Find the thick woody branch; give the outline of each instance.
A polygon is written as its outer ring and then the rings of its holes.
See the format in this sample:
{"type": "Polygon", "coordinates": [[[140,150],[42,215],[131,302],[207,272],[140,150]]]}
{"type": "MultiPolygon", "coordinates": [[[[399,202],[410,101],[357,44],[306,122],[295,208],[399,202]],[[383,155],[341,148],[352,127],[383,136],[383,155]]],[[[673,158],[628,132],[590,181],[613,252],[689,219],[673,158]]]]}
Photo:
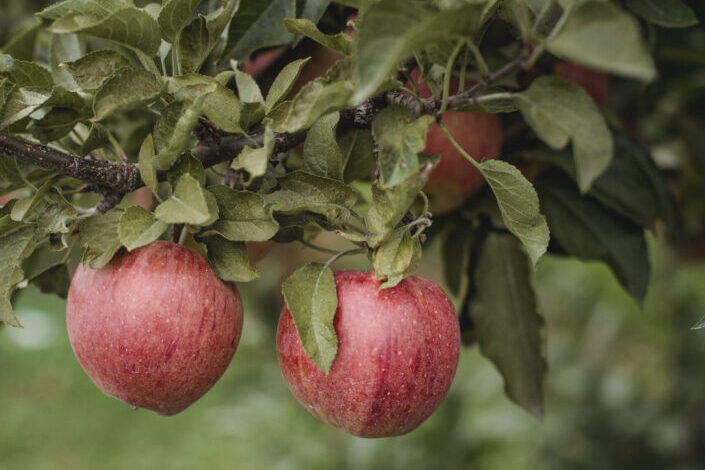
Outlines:
{"type": "MultiPolygon", "coordinates": [[[[144,185],[140,177],[138,167],[134,164],[91,160],[59,151],[43,145],[30,143],[5,134],[0,133],[0,153],[16,159],[90,183],[106,196],[106,206],[112,206],[117,197],[134,190],[144,185]]],[[[396,89],[369,98],[356,107],[341,110],[341,124],[357,128],[369,128],[375,116],[383,109],[392,104],[406,107],[416,115],[429,114],[437,116],[440,111],[442,103],[440,99],[418,99],[396,89]]],[[[192,150],[193,155],[200,160],[205,168],[234,159],[246,146],[263,145],[263,133],[259,131],[246,136],[240,134],[223,136],[206,132],[197,135],[202,144],[192,150]]],[[[494,73],[489,75],[466,91],[449,97],[447,101],[447,109],[455,109],[471,103],[489,87],[516,72],[524,65],[530,53],[526,51],[494,73]]],[[[281,133],[275,135],[274,155],[289,150],[304,141],[307,130],[292,133],[281,133]]]]}

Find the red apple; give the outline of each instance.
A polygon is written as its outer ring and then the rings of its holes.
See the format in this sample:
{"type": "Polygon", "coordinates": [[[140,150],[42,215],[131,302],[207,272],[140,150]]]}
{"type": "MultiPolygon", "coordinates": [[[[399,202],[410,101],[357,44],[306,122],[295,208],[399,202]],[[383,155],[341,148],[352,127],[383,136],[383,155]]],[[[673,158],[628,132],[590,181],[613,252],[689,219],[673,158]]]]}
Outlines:
{"type": "Polygon", "coordinates": [[[9,201],[17,197],[17,193],[15,191],[2,195],[0,195],[0,207],[3,206],[9,201]]]}
{"type": "Polygon", "coordinates": [[[281,46],[269,49],[258,54],[254,57],[247,60],[243,66],[243,71],[254,77],[256,77],[270,66],[275,61],[285,53],[289,48],[289,46],[281,46]]]}
{"type": "Polygon", "coordinates": [[[229,364],[237,346],[242,328],[242,304],[236,288],[221,281],[204,258],[184,246],[164,241],[157,241],[133,251],[119,254],[104,269],[92,270],[79,266],[73,277],[67,299],[67,323],[69,338],[78,361],[97,386],[105,393],[136,407],[150,409],[162,415],[171,415],[182,411],[199,398],[219,379],[229,364]]]}
{"type": "MultiPolygon", "coordinates": [[[[481,174],[459,151],[455,149],[438,126],[433,123],[426,134],[426,146],[423,152],[440,155],[441,159],[434,169],[424,189],[429,198],[431,211],[440,214],[449,212],[456,208],[482,188],[485,182],[481,174]]],[[[502,141],[502,131],[500,119],[496,115],[484,112],[468,112],[446,111],[441,120],[453,137],[467,153],[477,161],[485,159],[495,159],[500,156],[502,141]]],[[[433,95],[427,84],[418,82],[420,73],[417,68],[411,74],[418,87],[420,96],[425,99],[433,95]]],[[[450,88],[450,93],[456,93],[458,89],[458,80],[453,76],[450,88]]]]}
{"type": "Polygon", "coordinates": [[[146,210],[151,211],[153,206],[153,197],[151,189],[145,186],[143,186],[132,192],[126,195],[127,200],[128,204],[140,206],[146,210]]]}
{"type": "Polygon", "coordinates": [[[554,67],[554,72],[558,75],[563,77],[584,88],[587,92],[600,107],[606,104],[609,90],[609,76],[604,73],[575,63],[567,62],[559,62],[554,67]]]}
{"type": "Polygon", "coordinates": [[[305,408],[321,420],[361,437],[379,437],[401,435],[418,427],[439,405],[446,395],[456,370],[460,345],[460,330],[454,307],[443,290],[431,281],[415,276],[407,278],[394,287],[382,290],[373,272],[337,271],[335,275],[339,305],[333,321],[338,340],[338,352],[327,375],[320,371],[304,351],[290,312],[285,305],[279,321],[277,336],[277,350],[282,373],[292,393],[305,408]]]}

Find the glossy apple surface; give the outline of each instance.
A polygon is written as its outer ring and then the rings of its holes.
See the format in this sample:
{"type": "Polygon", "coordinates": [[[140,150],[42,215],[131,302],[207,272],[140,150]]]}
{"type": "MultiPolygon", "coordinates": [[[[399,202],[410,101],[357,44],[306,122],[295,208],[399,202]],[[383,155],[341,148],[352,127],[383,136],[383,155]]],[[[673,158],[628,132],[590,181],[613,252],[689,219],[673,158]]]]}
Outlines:
{"type": "Polygon", "coordinates": [[[444,291],[431,281],[413,275],[392,288],[381,290],[373,272],[359,271],[337,271],[335,275],[338,297],[338,309],[335,314],[334,325],[339,341],[338,351],[328,375],[321,372],[306,354],[297,333],[291,313],[285,305],[280,318],[277,333],[277,351],[283,375],[292,393],[305,408],[321,420],[361,437],[382,437],[404,434],[416,428],[436,409],[445,397],[456,371],[460,345],[460,334],[456,311],[444,291]]]}
{"type": "Polygon", "coordinates": [[[73,277],[67,299],[67,323],[69,338],[78,361],[100,390],[135,407],[149,409],[163,415],[177,414],[202,396],[221,376],[229,364],[237,346],[242,328],[243,313],[240,297],[235,287],[220,280],[205,259],[190,249],[170,242],[158,241],[130,252],[118,254],[108,266],[97,271],[79,266],[73,277]]]}
{"type": "MultiPolygon", "coordinates": [[[[457,208],[467,199],[478,192],[485,184],[483,176],[449,141],[438,125],[432,124],[426,134],[426,146],[423,152],[442,156],[434,169],[424,189],[429,198],[431,211],[440,214],[449,212],[457,208]]],[[[453,137],[467,153],[477,161],[488,159],[495,159],[500,156],[502,144],[502,132],[501,121],[496,115],[484,112],[469,112],[447,111],[440,120],[453,137]]],[[[411,74],[418,87],[421,98],[427,98],[432,96],[429,86],[418,82],[420,73],[417,68],[411,74]]],[[[457,93],[458,81],[455,77],[451,80],[450,93],[457,93]]]]}

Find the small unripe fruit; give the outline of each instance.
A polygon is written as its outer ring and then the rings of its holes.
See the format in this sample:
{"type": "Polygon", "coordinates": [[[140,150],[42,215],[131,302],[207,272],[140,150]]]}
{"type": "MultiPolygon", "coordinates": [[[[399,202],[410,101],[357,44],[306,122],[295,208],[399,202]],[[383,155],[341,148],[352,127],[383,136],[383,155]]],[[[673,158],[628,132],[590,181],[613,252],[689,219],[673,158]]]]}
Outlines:
{"type": "Polygon", "coordinates": [[[92,270],[79,266],[73,277],[67,299],[67,323],[69,338],[78,361],[101,391],[136,407],[149,409],[163,415],[171,415],[182,411],[199,398],[218,380],[228,366],[237,346],[242,328],[242,304],[236,288],[219,279],[205,259],[185,246],[163,241],[158,241],[132,251],[119,254],[104,269],[92,270]]]}
{"type": "Polygon", "coordinates": [[[338,308],[333,322],[338,339],[338,350],[328,375],[324,374],[305,353],[289,310],[285,305],[280,318],[277,333],[277,351],[283,375],[292,393],[304,407],[321,420],[361,437],[382,437],[404,434],[418,427],[439,405],[446,395],[456,371],[460,345],[460,330],[454,307],[443,290],[431,281],[417,276],[409,277],[394,287],[381,290],[373,272],[355,271],[337,271],[335,275],[338,299],[338,308]]]}

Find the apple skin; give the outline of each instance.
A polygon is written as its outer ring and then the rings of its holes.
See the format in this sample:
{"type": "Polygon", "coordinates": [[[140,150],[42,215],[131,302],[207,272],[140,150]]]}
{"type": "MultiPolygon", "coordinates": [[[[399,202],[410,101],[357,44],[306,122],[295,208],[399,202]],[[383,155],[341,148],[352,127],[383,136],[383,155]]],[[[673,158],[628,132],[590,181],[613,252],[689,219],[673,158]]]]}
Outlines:
{"type": "Polygon", "coordinates": [[[609,89],[609,76],[602,72],[575,63],[567,62],[559,62],[554,67],[554,73],[569,80],[585,89],[587,92],[599,106],[604,106],[607,101],[609,89]]]}
{"type": "MultiPolygon", "coordinates": [[[[431,211],[438,214],[448,213],[460,206],[467,199],[478,192],[485,184],[483,176],[449,141],[438,125],[432,124],[427,131],[424,152],[442,156],[424,187],[424,192],[428,195],[431,211]]],[[[483,112],[468,112],[446,111],[440,120],[463,149],[477,161],[500,158],[502,144],[502,129],[500,119],[494,114],[483,112]]],[[[411,75],[417,85],[421,99],[433,96],[428,84],[418,82],[420,71],[416,68],[411,75]]],[[[458,80],[453,76],[449,90],[452,95],[458,91],[458,80]]]]}
{"type": "Polygon", "coordinates": [[[394,287],[382,290],[372,271],[337,271],[335,275],[339,304],[333,321],[339,344],[337,353],[328,375],[321,372],[306,354],[297,333],[291,313],[285,305],[280,317],[277,334],[277,350],[281,370],[291,392],[306,409],[321,420],[361,437],[384,437],[404,434],[418,427],[439,405],[446,395],[456,371],[460,345],[460,329],[454,307],[443,290],[431,281],[417,276],[409,277],[394,287]]]}
{"type": "Polygon", "coordinates": [[[15,191],[2,195],[0,195],[0,207],[4,206],[7,202],[17,197],[17,193],[15,191]]]}
{"type": "Polygon", "coordinates": [[[234,285],[228,285],[218,278],[206,260],[187,247],[164,241],[157,241],[133,251],[118,254],[108,266],[97,271],[78,266],[71,283],[67,300],[67,324],[69,338],[78,361],[100,390],[135,407],[150,409],[161,415],[172,415],[185,409],[209,390],[225,371],[236,349],[242,329],[243,314],[241,299],[234,285]]]}

